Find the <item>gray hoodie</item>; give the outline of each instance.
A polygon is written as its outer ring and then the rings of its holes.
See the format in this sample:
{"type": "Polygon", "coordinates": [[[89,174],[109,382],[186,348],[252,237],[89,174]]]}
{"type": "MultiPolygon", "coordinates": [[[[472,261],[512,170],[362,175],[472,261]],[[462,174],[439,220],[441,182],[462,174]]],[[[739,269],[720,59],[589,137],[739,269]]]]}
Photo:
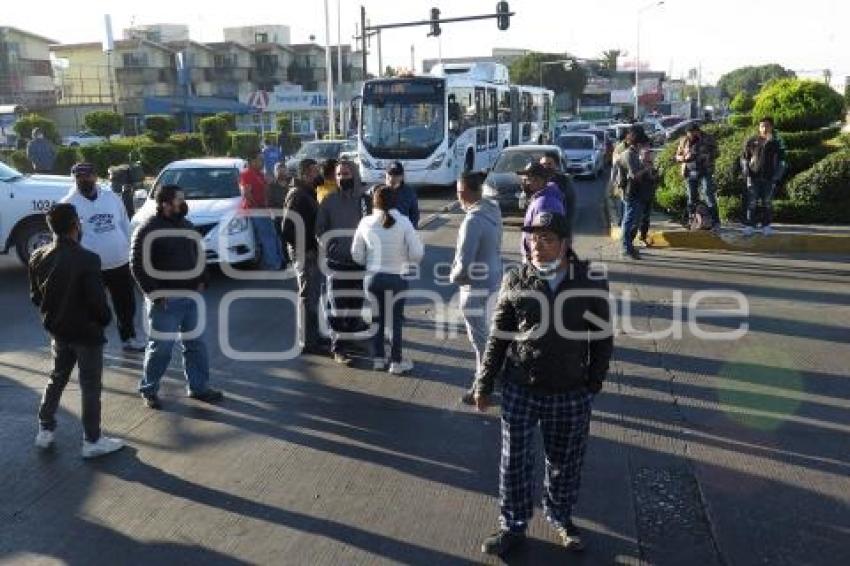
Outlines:
{"type": "Polygon", "coordinates": [[[344,233],[336,233],[331,235],[325,243],[327,247],[326,252],[329,264],[333,268],[337,266],[342,267],[355,265],[350,252],[354,234],[362,218],[371,213],[371,202],[362,185],[355,181],[355,187],[347,191],[339,190],[327,196],[319,205],[316,223],[316,236],[321,239],[324,234],[330,231],[344,231],[344,233]]]}
{"type": "Polygon", "coordinates": [[[482,199],[467,210],[466,215],[460,226],[457,243],[456,254],[450,276],[450,282],[463,286],[467,285],[473,288],[486,289],[494,292],[500,288],[502,276],[501,246],[502,242],[502,220],[499,205],[489,199],[482,199]]]}

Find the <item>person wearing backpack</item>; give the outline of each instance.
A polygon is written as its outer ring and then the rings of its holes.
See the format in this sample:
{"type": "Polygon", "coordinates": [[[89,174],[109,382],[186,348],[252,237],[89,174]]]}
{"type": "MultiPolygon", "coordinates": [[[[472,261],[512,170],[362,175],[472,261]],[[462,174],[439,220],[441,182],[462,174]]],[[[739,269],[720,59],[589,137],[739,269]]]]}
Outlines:
{"type": "Polygon", "coordinates": [[[720,221],[713,178],[715,164],[718,154],[717,146],[713,137],[703,132],[696,121],[689,127],[685,137],[679,143],[676,154],[676,161],[681,164],[682,174],[687,184],[688,208],[689,219],[693,216],[700,201],[700,188],[703,187],[705,196],[704,202],[709,211],[712,227],[717,230],[720,226],[720,221]]]}
{"type": "Polygon", "coordinates": [[[775,191],[786,170],[784,145],[774,132],[773,118],[765,117],[759,121],[759,134],[747,140],[742,153],[741,166],[747,183],[746,200],[746,217],[744,235],[749,236],[755,232],[757,207],[761,201],[763,209],[762,225],[764,235],[770,235],[772,231],[772,202],[775,191]]]}

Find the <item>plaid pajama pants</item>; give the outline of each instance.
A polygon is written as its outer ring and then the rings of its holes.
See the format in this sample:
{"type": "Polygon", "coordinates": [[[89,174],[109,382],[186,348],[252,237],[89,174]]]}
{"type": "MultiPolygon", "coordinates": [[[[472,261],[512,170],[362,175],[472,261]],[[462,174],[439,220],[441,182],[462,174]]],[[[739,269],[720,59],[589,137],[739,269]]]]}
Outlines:
{"type": "Polygon", "coordinates": [[[502,392],[502,447],[500,469],[500,523],[502,528],[524,532],[533,515],[534,445],[535,428],[539,425],[542,433],[545,459],[545,476],[543,506],[547,520],[557,528],[563,527],[569,522],[573,506],[577,500],[580,482],[580,473],[589,430],[592,394],[585,389],[554,395],[533,394],[527,387],[505,382],[502,392]]]}

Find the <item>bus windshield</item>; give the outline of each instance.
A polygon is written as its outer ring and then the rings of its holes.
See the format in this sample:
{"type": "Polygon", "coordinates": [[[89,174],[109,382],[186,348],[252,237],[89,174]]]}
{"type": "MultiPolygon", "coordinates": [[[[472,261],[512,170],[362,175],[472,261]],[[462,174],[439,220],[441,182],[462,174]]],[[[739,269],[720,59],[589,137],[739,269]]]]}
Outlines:
{"type": "Polygon", "coordinates": [[[364,91],[361,138],[369,154],[380,159],[424,159],[433,153],[444,139],[446,125],[444,87],[442,82],[381,81],[367,84],[364,91]]]}

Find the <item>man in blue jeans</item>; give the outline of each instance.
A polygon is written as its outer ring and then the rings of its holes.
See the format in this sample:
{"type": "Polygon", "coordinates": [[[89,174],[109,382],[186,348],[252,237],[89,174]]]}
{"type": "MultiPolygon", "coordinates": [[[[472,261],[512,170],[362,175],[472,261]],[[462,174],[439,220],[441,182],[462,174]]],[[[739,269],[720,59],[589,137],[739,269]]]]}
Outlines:
{"type": "Polygon", "coordinates": [[[203,292],[207,283],[204,255],[193,232],[193,226],[185,217],[188,211],[183,191],[176,185],[164,185],[156,192],[157,214],[141,224],[134,234],[131,243],[131,270],[145,297],[151,332],[144,360],[143,376],[138,389],[146,406],[152,409],[161,409],[158,392],[161,379],[169,365],[175,340],[179,336],[182,348],[185,375],[189,397],[203,402],[214,403],[223,400],[223,393],[208,387],[209,373],[208,354],[203,338],[204,328],[198,328],[198,305],[192,295],[203,292]]]}

